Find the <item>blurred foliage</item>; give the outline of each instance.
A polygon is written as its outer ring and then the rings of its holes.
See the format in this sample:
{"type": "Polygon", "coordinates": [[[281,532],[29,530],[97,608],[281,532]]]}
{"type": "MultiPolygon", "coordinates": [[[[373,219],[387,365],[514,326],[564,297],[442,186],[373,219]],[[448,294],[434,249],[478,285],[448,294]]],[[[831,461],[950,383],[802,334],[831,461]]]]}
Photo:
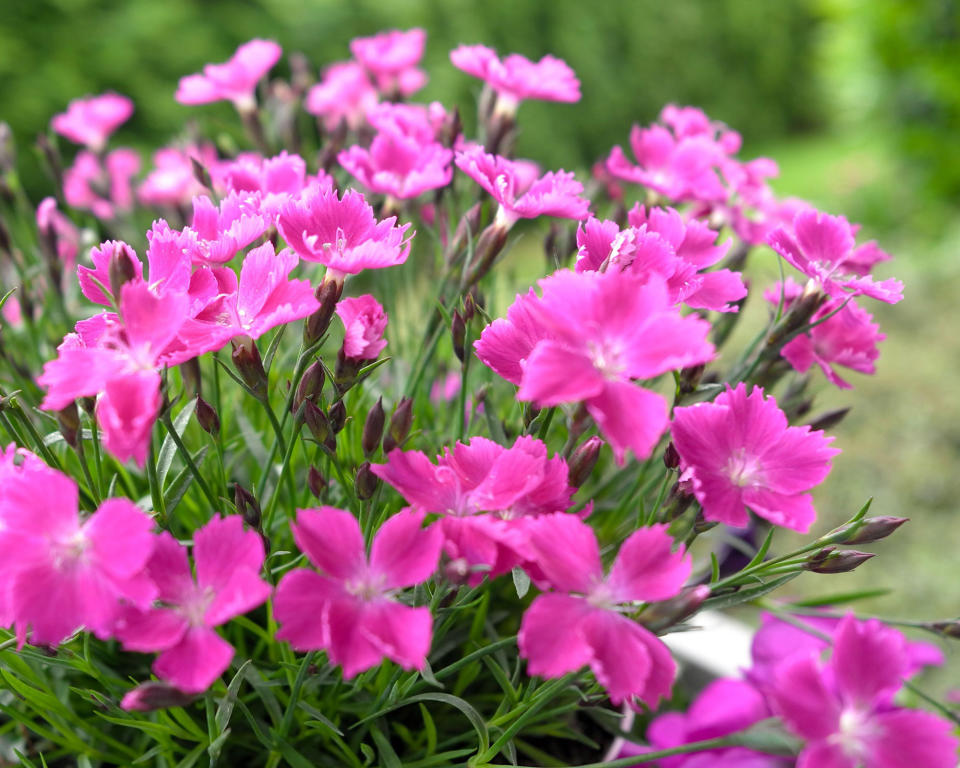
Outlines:
{"type": "MultiPolygon", "coordinates": [[[[0,118],[10,122],[23,147],[73,98],[110,89],[132,96],[138,108],[133,119],[118,132],[115,142],[147,149],[166,141],[196,115],[231,119],[229,104],[190,109],[172,101],[178,79],[208,63],[225,60],[240,43],[256,36],[275,38],[287,52],[302,51],[316,68],[349,56],[348,40],[389,28],[425,27],[429,35],[424,65],[432,79],[418,98],[460,104],[468,121],[480,82],[451,67],[448,51],[460,43],[484,43],[504,54],[515,51],[536,59],[549,52],[568,60],[582,80],[583,100],[575,106],[528,102],[520,111],[527,140],[521,135],[518,150],[550,167],[584,167],[627,139],[630,123],[651,121],[668,101],[697,104],[742,132],[748,141],[765,141],[822,123],[822,109],[813,71],[816,24],[809,0],[757,3],[753,0],[674,0],[610,0],[600,3],[560,0],[521,3],[514,0],[398,0],[391,2],[320,0],[164,0],[4,0],[0,24],[0,118]]],[[[26,176],[29,187],[41,182],[35,166],[26,176]]],[[[285,75],[285,61],[275,71],[285,75]]]]}

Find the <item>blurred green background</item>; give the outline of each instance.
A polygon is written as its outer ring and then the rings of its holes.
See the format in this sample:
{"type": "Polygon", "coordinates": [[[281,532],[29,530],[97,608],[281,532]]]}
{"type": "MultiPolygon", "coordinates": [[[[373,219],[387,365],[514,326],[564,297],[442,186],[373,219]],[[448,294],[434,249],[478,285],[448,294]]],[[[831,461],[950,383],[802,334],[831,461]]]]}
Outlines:
{"type": "MultiPolygon", "coordinates": [[[[526,103],[521,110],[518,152],[551,167],[585,169],[615,143],[625,143],[631,122],[650,122],[666,102],[697,104],[744,134],[744,157],[767,154],[781,163],[780,194],[805,197],[824,209],[859,221],[897,260],[878,271],[904,279],[908,298],[898,306],[870,305],[887,334],[876,377],[853,376],[854,392],[837,392],[821,381],[822,407],[854,404],[852,415],[835,431],[843,453],[818,496],[822,530],[848,516],[871,494],[875,513],[909,516],[913,521],[892,540],[874,547],[881,556],[854,574],[836,578],[809,576],[794,589],[807,595],[865,587],[891,587],[892,595],[872,600],[866,607],[886,615],[927,618],[959,615],[957,501],[960,496],[960,349],[955,313],[960,243],[960,139],[960,10],[955,0],[606,0],[586,4],[580,0],[485,0],[399,0],[383,1],[223,0],[0,0],[0,118],[10,123],[18,139],[28,189],[41,193],[44,182],[32,150],[33,139],[71,98],[112,88],[134,98],[137,112],[114,140],[148,151],[181,130],[189,117],[233,119],[227,104],[190,109],[172,101],[178,77],[227,58],[239,43],[257,35],[278,40],[287,52],[302,51],[316,67],[348,56],[348,39],[388,28],[422,26],[429,32],[425,66],[432,80],[419,97],[463,106],[468,121],[479,83],[451,67],[446,56],[455,44],[479,42],[536,58],[550,52],[570,62],[582,80],[583,101],[576,105],[526,103]]],[[[758,253],[757,279],[777,274],[772,259],[758,253]]]]}

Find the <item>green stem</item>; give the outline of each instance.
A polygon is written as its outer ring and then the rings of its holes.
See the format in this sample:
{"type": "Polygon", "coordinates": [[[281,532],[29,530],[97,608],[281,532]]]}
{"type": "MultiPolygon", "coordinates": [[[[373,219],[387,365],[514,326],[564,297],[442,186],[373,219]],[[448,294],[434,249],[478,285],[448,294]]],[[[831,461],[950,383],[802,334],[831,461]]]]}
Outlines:
{"type": "Polygon", "coordinates": [[[162,416],[162,421],[188,468],[214,511],[219,511],[220,507],[219,500],[212,492],[207,483],[176,430],[170,418],[169,411],[162,416]]]}
{"type": "Polygon", "coordinates": [[[161,527],[168,527],[168,522],[162,490],[159,486],[156,470],[156,458],[153,441],[151,436],[146,464],[148,480],[154,511],[158,516],[161,527]]]}

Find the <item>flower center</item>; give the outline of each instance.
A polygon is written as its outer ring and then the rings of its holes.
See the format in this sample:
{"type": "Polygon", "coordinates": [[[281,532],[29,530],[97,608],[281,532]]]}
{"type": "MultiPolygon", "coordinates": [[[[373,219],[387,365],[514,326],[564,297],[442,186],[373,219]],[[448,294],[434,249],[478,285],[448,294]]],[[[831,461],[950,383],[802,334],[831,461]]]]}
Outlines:
{"type": "Polygon", "coordinates": [[[368,602],[384,595],[386,578],[381,574],[364,573],[362,575],[350,580],[345,583],[345,588],[348,593],[363,601],[368,602]]]}
{"type": "Polygon", "coordinates": [[[876,729],[870,725],[868,713],[853,709],[845,709],[841,714],[839,721],[839,731],[830,737],[830,741],[839,746],[846,756],[853,760],[859,761],[865,756],[867,744],[876,729]]]}
{"type": "Polygon", "coordinates": [[[70,535],[57,541],[53,548],[54,566],[59,570],[87,562],[87,552],[89,541],[82,529],[78,530],[70,535]]]}
{"type": "Polygon", "coordinates": [[[179,611],[191,627],[201,627],[206,626],[205,615],[210,605],[215,597],[214,591],[209,587],[203,588],[196,587],[191,595],[189,595],[179,607],[179,611]]]}
{"type": "Polygon", "coordinates": [[[757,457],[747,454],[746,449],[739,449],[730,456],[725,469],[728,477],[737,486],[742,488],[756,483],[761,472],[761,468],[757,457]]]}
{"type": "Polygon", "coordinates": [[[607,379],[615,380],[620,378],[626,367],[623,359],[623,349],[622,344],[607,339],[602,341],[589,341],[587,344],[589,356],[595,368],[607,379]]]}

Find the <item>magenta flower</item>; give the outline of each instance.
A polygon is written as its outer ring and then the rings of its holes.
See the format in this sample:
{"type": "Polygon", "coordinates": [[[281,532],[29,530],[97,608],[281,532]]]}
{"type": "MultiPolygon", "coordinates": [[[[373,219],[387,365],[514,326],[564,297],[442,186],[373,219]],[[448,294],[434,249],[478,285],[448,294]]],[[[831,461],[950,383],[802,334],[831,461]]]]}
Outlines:
{"type": "Polygon", "coordinates": [[[517,523],[524,518],[568,510],[575,490],[568,482],[568,468],[561,455],[548,458],[546,444],[529,436],[517,438],[512,447],[506,448],[486,438],[473,437],[468,444],[457,443],[438,457],[434,465],[423,452],[394,450],[389,453],[386,464],[372,466],[373,473],[393,487],[413,506],[426,512],[443,515],[440,522],[445,541],[444,547],[451,560],[463,560],[471,569],[470,583],[477,584],[486,576],[494,578],[524,561],[527,555],[525,526],[517,523]]]}
{"type": "Polygon", "coordinates": [[[517,162],[486,153],[479,147],[457,152],[455,161],[458,168],[473,179],[500,204],[496,219],[509,228],[520,218],[534,218],[545,215],[582,220],[588,216],[589,201],[582,197],[583,187],[575,178],[573,173],[563,171],[549,172],[528,185],[522,181],[527,175],[517,162]]]}
{"type": "Polygon", "coordinates": [[[864,252],[855,248],[854,229],[843,216],[832,216],[810,209],[797,213],[791,231],[781,226],[769,235],[768,242],[786,261],[810,278],[829,296],[837,298],[864,295],[889,303],[898,303],[903,297],[903,284],[893,278],[878,282],[862,274],[864,252]]]}
{"type": "Polygon", "coordinates": [[[161,532],[146,570],[157,586],[159,606],[126,610],[117,627],[116,634],[127,650],[142,652],[160,652],[152,667],[156,675],[187,693],[202,693],[227,669],[234,654],[234,648],[216,633],[216,627],[259,606],[271,595],[271,586],[259,577],[265,555],[262,540],[255,531],[244,531],[242,517],[235,515],[225,518],[216,517],[194,533],[193,555],[196,575],[192,574],[186,551],[168,532],[161,532]]]}
{"type": "Polygon", "coordinates": [[[377,92],[369,80],[363,66],[353,61],[333,63],[324,72],[321,82],[311,87],[305,98],[304,107],[307,112],[321,118],[327,131],[334,131],[344,121],[349,129],[356,130],[364,123],[367,113],[377,102],[377,92]]]}
{"type": "Polygon", "coordinates": [[[133,268],[135,278],[142,278],[142,264],[136,252],[125,242],[108,240],[90,249],[90,258],[93,264],[93,268],[82,265],[78,265],[77,269],[78,279],[82,293],[91,302],[104,306],[110,306],[112,301],[110,274],[110,264],[113,259],[120,257],[128,259],[133,268]]]}
{"type": "Polygon", "coordinates": [[[597,540],[592,528],[575,516],[559,514],[539,518],[529,524],[530,546],[537,566],[555,591],[538,596],[525,613],[518,636],[520,655],[527,660],[527,674],[555,679],[588,664],[614,704],[637,699],[652,707],[663,697],[669,696],[677,667],[665,645],[647,629],[623,615],[622,608],[640,601],[662,601],[679,593],[691,571],[691,558],[682,550],[672,551],[673,541],[664,525],[642,528],[625,540],[608,574],[604,576],[597,540]]]}
{"type": "Polygon", "coordinates": [[[219,164],[215,171],[218,182],[231,192],[243,193],[249,198],[259,193],[260,212],[267,223],[272,225],[281,205],[288,200],[297,196],[309,185],[316,184],[329,188],[333,186],[333,180],[322,169],[316,177],[307,175],[305,161],[299,155],[287,153],[285,149],[274,157],[265,159],[255,154],[241,154],[233,162],[219,164]]]}
{"type": "Polygon", "coordinates": [[[36,461],[26,461],[19,469],[2,471],[3,482],[0,486],[0,573],[4,595],[10,617],[16,624],[20,644],[28,637],[36,645],[57,645],[82,627],[105,639],[111,635],[123,601],[135,605],[149,605],[157,591],[144,570],[154,544],[151,519],[127,499],[115,498],[105,500],[94,514],[82,520],[78,513],[78,491],[76,483],[69,477],[36,461]]]}
{"type": "Polygon", "coordinates": [[[580,100],[580,83],[572,69],[561,59],[548,55],[534,62],[519,54],[511,54],[501,61],[494,50],[482,45],[462,45],[450,52],[450,59],[454,66],[470,75],[484,80],[497,94],[497,109],[512,114],[522,100],[532,99],[563,102],[576,102],[580,100]]]}
{"type": "Polygon", "coordinates": [[[706,519],[741,528],[749,523],[747,508],[771,522],[804,533],[808,531],[816,516],[810,489],[822,482],[830,472],[832,457],[840,452],[829,445],[833,439],[806,426],[788,426],[787,418],[772,397],[765,398],[762,388],[755,388],[748,396],[746,385],[742,384],[719,395],[713,403],[702,403],[674,409],[672,435],[686,478],[692,481],[694,494],[701,505],[706,519]]]}
{"type": "Polygon", "coordinates": [[[187,206],[196,195],[204,194],[204,188],[196,178],[191,161],[191,156],[209,169],[217,164],[216,150],[211,145],[187,146],[182,149],[170,147],[158,150],[153,157],[154,168],[140,185],[137,192],[138,199],[144,204],[159,206],[187,206]]]}
{"type": "Polygon", "coordinates": [[[67,112],[55,115],[51,122],[51,126],[57,133],[78,144],[82,144],[95,153],[101,152],[105,146],[108,138],[120,125],[128,120],[134,111],[133,102],[126,97],[115,93],[107,93],[102,95],[73,100],[69,103],[67,112]]]}
{"type": "Polygon", "coordinates": [[[310,186],[298,199],[288,201],[281,207],[277,223],[278,230],[290,246],[305,260],[324,264],[333,278],[342,280],[345,274],[355,274],[364,269],[395,266],[405,262],[410,251],[410,238],[403,239],[410,224],[396,226],[396,216],[378,222],[371,207],[360,192],[347,189],[339,199],[335,191],[310,186]]]}
{"type": "Polygon", "coordinates": [[[425,582],[437,568],[442,540],[438,527],[421,528],[425,513],[406,509],[386,520],[374,537],[369,558],[365,554],[363,535],[355,518],[347,511],[330,507],[297,510],[297,522],[292,525],[295,542],[320,572],[302,568],[291,571],[281,579],[274,601],[275,615],[281,626],[275,637],[289,642],[297,650],[325,649],[331,662],[342,667],[344,677],[349,679],[388,658],[406,669],[423,669],[432,639],[432,619],[429,608],[405,605],[397,599],[398,591],[425,582]]]}
{"type": "Polygon", "coordinates": [[[405,136],[415,138],[421,143],[427,143],[438,140],[449,116],[443,105],[438,102],[433,102],[426,106],[419,104],[382,102],[369,109],[366,115],[367,122],[378,131],[399,133],[405,136]]]}
{"type": "Polygon", "coordinates": [[[229,261],[242,249],[252,243],[266,231],[270,223],[260,212],[260,197],[257,193],[232,192],[220,200],[218,207],[205,195],[193,198],[193,215],[189,231],[197,235],[186,246],[194,264],[218,265],[229,261]]]}
{"type": "Polygon", "coordinates": [[[107,155],[103,165],[96,155],[88,151],[82,151],[77,154],[74,164],[64,172],[64,196],[68,204],[76,208],[90,211],[99,218],[106,220],[113,218],[117,210],[127,211],[132,207],[133,199],[131,180],[139,172],[140,160],[135,151],[127,149],[117,149],[107,155]]]}
{"type": "Polygon", "coordinates": [[[693,137],[705,137],[717,142],[726,155],[734,155],[740,150],[742,142],[740,135],[735,131],[728,129],[726,125],[718,121],[713,121],[699,108],[691,106],[679,106],[672,104],[667,104],[661,111],[659,118],[661,122],[669,127],[678,139],[693,137]]]}
{"type": "Polygon", "coordinates": [[[70,219],[58,210],[56,199],[52,197],[46,197],[39,204],[36,211],[36,221],[38,229],[42,236],[51,237],[55,243],[58,257],[69,270],[75,262],[80,240],[80,234],[76,227],[70,219]]]}
{"type": "Polygon", "coordinates": [[[282,53],[281,47],[274,41],[255,39],[240,46],[227,62],[220,64],[209,64],[204,67],[202,74],[192,74],[181,79],[175,97],[180,104],[197,105],[223,100],[230,100],[239,111],[252,111],[256,106],[254,94],[257,84],[278,61],[282,53]]]}
{"type": "Polygon", "coordinates": [[[357,360],[375,360],[388,343],[383,337],[388,321],[388,316],[379,303],[373,296],[366,294],[355,298],[343,298],[337,304],[335,311],[343,323],[345,329],[343,347],[343,353],[346,358],[357,360]]]}
{"type": "Polygon", "coordinates": [[[517,299],[505,319],[497,320],[485,329],[475,346],[478,357],[498,374],[520,387],[516,397],[545,407],[582,401],[610,443],[617,461],[623,463],[626,451],[631,449],[639,459],[648,456],[667,426],[667,404],[662,396],[632,383],[631,379],[649,379],[674,369],[707,362],[715,351],[706,339],[710,324],[694,316],[682,317],[670,302],[664,282],[655,276],[645,279],[629,273],[610,273],[561,271],[541,281],[542,298],[532,293],[517,299]]]}
{"type": "Polygon", "coordinates": [[[138,371],[108,379],[104,385],[103,392],[96,404],[96,418],[102,433],[102,441],[107,450],[121,462],[133,459],[140,468],[144,467],[149,449],[151,432],[162,402],[160,391],[161,379],[156,371],[138,371]]]}
{"type": "Polygon", "coordinates": [[[382,93],[389,96],[396,95],[406,97],[423,87],[427,80],[427,74],[415,66],[422,60],[427,35],[423,29],[415,28],[407,31],[393,30],[370,37],[353,39],[350,44],[350,50],[354,57],[374,76],[377,88],[382,93]]]}
{"type": "Polygon", "coordinates": [[[369,149],[356,145],[338,153],[339,164],[369,190],[401,200],[413,198],[427,191],[447,186],[452,178],[453,170],[450,164],[454,153],[435,141],[423,141],[415,136],[406,135],[396,130],[379,131],[374,137],[369,149]]]}
{"type": "Polygon", "coordinates": [[[931,713],[894,707],[890,702],[893,693],[902,686],[907,668],[902,636],[875,620],[860,622],[848,615],[841,623],[834,637],[832,656],[822,665],[815,654],[792,658],[778,667],[772,697],[775,710],[779,712],[788,728],[808,743],[798,758],[798,766],[805,768],[897,768],[913,765],[928,768],[954,768],[959,744],[951,723],[931,713]]]}

